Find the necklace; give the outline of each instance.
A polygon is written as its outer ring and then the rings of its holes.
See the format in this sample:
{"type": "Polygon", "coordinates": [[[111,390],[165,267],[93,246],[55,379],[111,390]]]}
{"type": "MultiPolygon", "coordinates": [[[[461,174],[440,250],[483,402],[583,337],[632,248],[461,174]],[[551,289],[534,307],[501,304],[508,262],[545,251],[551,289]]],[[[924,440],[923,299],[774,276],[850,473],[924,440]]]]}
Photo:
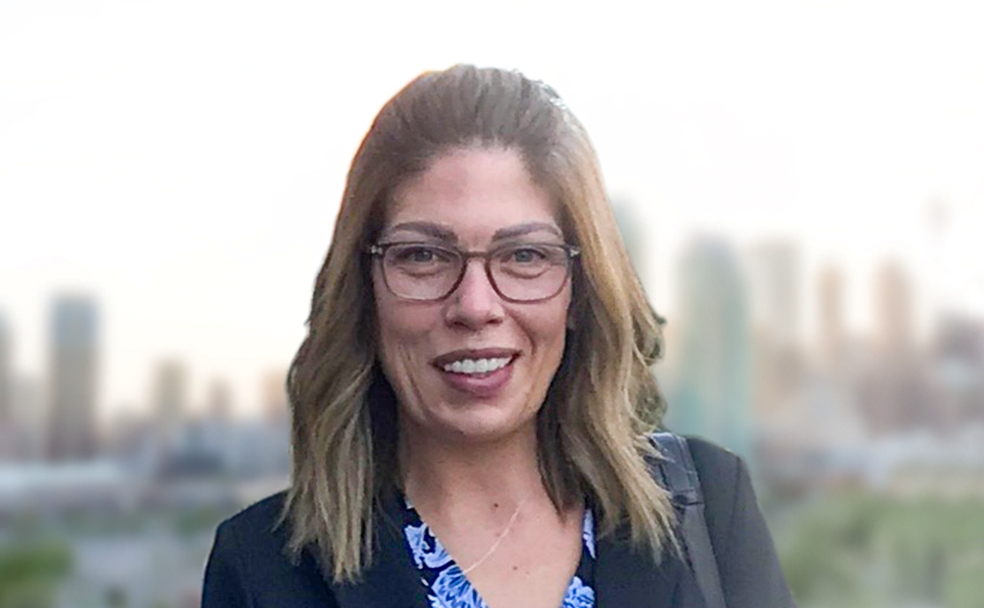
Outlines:
{"type": "Polygon", "coordinates": [[[501,533],[497,537],[495,541],[481,558],[468,567],[462,570],[463,577],[486,561],[497,549],[503,540],[509,533],[519,514],[525,500],[524,497],[517,505],[509,521],[501,533]]]}

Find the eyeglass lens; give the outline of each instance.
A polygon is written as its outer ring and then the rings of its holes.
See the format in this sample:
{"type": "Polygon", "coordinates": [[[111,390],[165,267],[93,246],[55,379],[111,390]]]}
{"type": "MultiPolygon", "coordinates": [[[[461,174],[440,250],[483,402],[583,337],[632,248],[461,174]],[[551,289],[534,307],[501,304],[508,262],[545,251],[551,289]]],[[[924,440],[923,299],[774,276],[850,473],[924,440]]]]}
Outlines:
{"type": "MultiPolygon", "coordinates": [[[[487,259],[486,266],[494,288],[506,299],[518,301],[530,301],[548,298],[558,293],[567,278],[571,255],[564,246],[551,244],[517,244],[477,255],[487,259]]],[[[464,274],[466,257],[476,257],[453,250],[421,243],[400,243],[388,245],[383,256],[384,280],[396,296],[420,300],[442,299],[455,288],[464,274]]]]}

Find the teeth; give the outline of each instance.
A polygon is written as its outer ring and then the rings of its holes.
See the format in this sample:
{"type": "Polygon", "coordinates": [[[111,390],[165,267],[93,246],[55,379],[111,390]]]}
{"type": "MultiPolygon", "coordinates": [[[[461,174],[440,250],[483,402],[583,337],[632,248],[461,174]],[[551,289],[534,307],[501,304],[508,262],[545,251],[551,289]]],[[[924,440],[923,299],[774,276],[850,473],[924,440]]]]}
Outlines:
{"type": "Polygon", "coordinates": [[[462,374],[483,374],[498,370],[509,363],[510,357],[500,358],[466,359],[458,360],[443,366],[444,371],[462,374]]]}

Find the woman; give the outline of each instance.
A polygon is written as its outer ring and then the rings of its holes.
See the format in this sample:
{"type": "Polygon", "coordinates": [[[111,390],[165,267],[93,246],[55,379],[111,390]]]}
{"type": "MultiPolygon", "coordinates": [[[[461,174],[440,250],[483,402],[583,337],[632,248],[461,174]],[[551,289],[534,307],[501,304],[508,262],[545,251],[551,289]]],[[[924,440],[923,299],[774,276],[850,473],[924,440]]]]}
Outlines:
{"type": "Polygon", "coordinates": [[[552,90],[515,72],[458,66],[416,78],[382,109],[353,160],[329,252],[315,284],[308,334],[294,361],[288,382],[293,412],[293,472],[290,490],[255,505],[220,526],[206,573],[204,606],[490,606],[494,607],[705,606],[674,532],[674,507],[654,480],[644,457],[651,454],[647,435],[661,415],[659,394],[649,368],[661,350],[660,329],[626,255],[605,194],[595,154],[582,127],[552,90]]]}

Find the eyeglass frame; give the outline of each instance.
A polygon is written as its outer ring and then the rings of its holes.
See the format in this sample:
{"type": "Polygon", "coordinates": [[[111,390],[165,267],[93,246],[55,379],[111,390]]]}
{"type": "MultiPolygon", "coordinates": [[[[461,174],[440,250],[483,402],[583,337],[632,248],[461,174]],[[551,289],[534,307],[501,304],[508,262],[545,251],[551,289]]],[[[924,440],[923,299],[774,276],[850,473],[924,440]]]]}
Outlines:
{"type": "Polygon", "coordinates": [[[563,249],[567,254],[564,279],[559,285],[556,291],[548,296],[529,300],[511,298],[502,293],[492,274],[491,263],[492,255],[510,246],[506,244],[483,251],[464,251],[453,247],[421,241],[392,241],[372,244],[365,248],[365,253],[374,259],[378,259],[382,265],[386,251],[393,246],[418,244],[455,253],[462,259],[461,268],[457,278],[442,296],[431,298],[414,298],[397,294],[389,284],[384,265],[380,267],[383,281],[390,293],[400,299],[417,302],[436,302],[446,299],[459,287],[467,272],[469,259],[482,258],[487,279],[497,295],[507,302],[520,304],[544,302],[557,296],[563,289],[570,279],[575,259],[581,254],[581,248],[565,243],[524,243],[520,245],[546,245],[563,249]]]}

